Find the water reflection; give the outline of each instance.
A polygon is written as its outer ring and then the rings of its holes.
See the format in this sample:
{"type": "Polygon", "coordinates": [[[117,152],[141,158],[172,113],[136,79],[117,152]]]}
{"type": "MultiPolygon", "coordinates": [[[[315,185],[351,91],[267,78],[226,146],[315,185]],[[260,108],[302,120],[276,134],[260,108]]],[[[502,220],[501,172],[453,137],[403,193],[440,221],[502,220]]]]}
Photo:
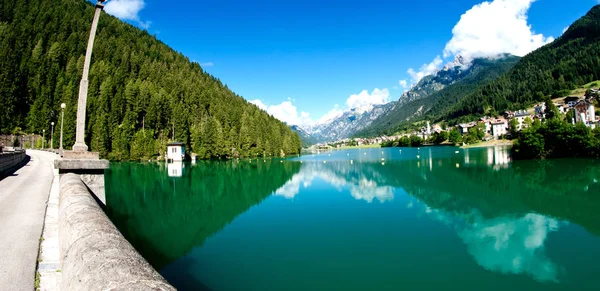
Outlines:
{"type": "Polygon", "coordinates": [[[468,251],[479,265],[490,271],[506,274],[525,274],[541,282],[559,282],[559,267],[546,256],[544,245],[549,233],[558,230],[560,224],[558,220],[538,214],[531,213],[518,217],[507,216],[490,219],[484,217],[475,210],[468,220],[461,220],[449,213],[437,210],[430,211],[431,216],[453,227],[458,235],[463,241],[467,247],[468,251]]]}
{"type": "Polygon", "coordinates": [[[317,177],[318,178],[328,183],[339,191],[348,186],[351,196],[358,200],[364,200],[371,204],[375,200],[381,202],[392,201],[394,197],[394,188],[389,186],[380,186],[377,182],[370,178],[360,171],[361,167],[353,169],[349,168],[347,162],[334,162],[326,163],[314,162],[312,163],[304,163],[299,173],[295,175],[282,187],[275,191],[275,195],[282,196],[289,199],[292,199],[301,192],[301,188],[309,188],[317,177]]]}
{"type": "Polygon", "coordinates": [[[195,166],[188,165],[183,172],[184,165],[174,163],[166,164],[113,163],[106,175],[107,214],[128,240],[155,268],[159,269],[189,252],[193,247],[202,245],[205,239],[219,231],[239,215],[266,198],[299,171],[300,163],[283,163],[269,161],[265,163],[235,163],[198,162],[195,166]],[[180,178],[172,179],[173,175],[180,178]]]}
{"type": "MultiPolygon", "coordinates": [[[[404,268],[406,273],[414,268],[405,260],[419,260],[420,256],[439,266],[427,265],[422,269],[415,268],[415,274],[445,267],[440,262],[427,256],[454,255],[458,266],[472,266],[485,273],[520,275],[559,287],[572,269],[550,251],[548,244],[554,236],[575,224],[596,235],[600,235],[600,163],[594,160],[512,161],[506,148],[491,148],[459,150],[452,148],[425,148],[421,149],[403,149],[342,151],[281,161],[263,160],[187,165],[178,179],[172,179],[168,165],[113,164],[107,176],[108,214],[133,245],[159,270],[170,263],[175,273],[179,273],[177,262],[192,261],[194,255],[215,264],[209,266],[199,259],[195,266],[183,263],[182,268],[209,268],[246,275],[255,283],[257,274],[241,268],[235,262],[243,256],[246,268],[264,267],[266,273],[292,266],[277,260],[286,256],[301,267],[294,270],[303,278],[312,278],[304,268],[312,270],[316,264],[332,270],[342,265],[371,268],[385,273],[404,268]],[[370,251],[376,249],[395,260],[381,262],[370,251]],[[402,248],[410,245],[411,241],[420,247],[402,253],[402,248]],[[374,249],[372,241],[381,242],[374,249]],[[346,251],[336,255],[335,250],[346,251]],[[239,215],[251,209],[245,216],[239,215]]],[[[184,270],[182,274],[197,276],[196,270],[184,270]]],[[[461,278],[465,283],[476,279],[461,278]]]]}
{"type": "MultiPolygon", "coordinates": [[[[464,155],[454,156],[449,154],[422,150],[413,152],[419,154],[417,159],[393,160],[383,164],[367,159],[357,163],[329,161],[325,164],[317,163],[305,163],[300,172],[275,193],[291,199],[311,185],[313,180],[318,177],[338,189],[346,187],[353,198],[371,203],[376,200],[382,203],[393,201],[396,189],[401,189],[417,199],[423,206],[423,212],[452,227],[467,247],[468,251],[479,265],[490,271],[508,274],[525,274],[541,282],[559,282],[561,267],[547,257],[544,246],[549,233],[558,231],[561,225],[560,220],[577,222],[593,233],[599,234],[600,214],[597,210],[600,205],[600,189],[597,184],[600,168],[597,161],[566,160],[541,162],[529,161],[512,163],[507,148],[465,149],[464,155]],[[595,196],[588,195],[591,190],[595,196]]],[[[410,201],[405,208],[414,208],[414,202],[410,201]]]]}

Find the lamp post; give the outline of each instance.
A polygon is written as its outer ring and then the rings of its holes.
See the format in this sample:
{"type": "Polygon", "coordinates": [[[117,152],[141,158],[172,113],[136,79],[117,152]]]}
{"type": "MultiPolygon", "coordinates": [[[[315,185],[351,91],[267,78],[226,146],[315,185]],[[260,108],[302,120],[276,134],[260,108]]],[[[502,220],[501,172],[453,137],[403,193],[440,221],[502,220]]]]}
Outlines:
{"type": "Polygon", "coordinates": [[[42,147],[42,151],[45,147],[45,129],[43,129],[43,134],[42,147]]]}
{"type": "Polygon", "coordinates": [[[96,4],[95,14],[93,19],[86,52],[82,78],[80,84],[77,109],[76,132],[76,140],[73,146],[73,151],[82,152],[86,152],[89,148],[85,143],[84,136],[86,113],[86,108],[88,88],[88,78],[91,59],[95,36],[97,28],[99,17],[104,6],[103,2],[107,0],[99,0],[96,4]]]}
{"type": "Polygon", "coordinates": [[[62,112],[61,119],[60,136],[60,144],[59,149],[62,153],[63,149],[63,133],[64,115],[64,111],[66,107],[66,105],[67,104],[63,103],[61,105],[62,112]]]}
{"type": "Polygon", "coordinates": [[[52,122],[51,123],[51,149],[53,149],[53,134],[54,124],[56,123],[52,122]]]}

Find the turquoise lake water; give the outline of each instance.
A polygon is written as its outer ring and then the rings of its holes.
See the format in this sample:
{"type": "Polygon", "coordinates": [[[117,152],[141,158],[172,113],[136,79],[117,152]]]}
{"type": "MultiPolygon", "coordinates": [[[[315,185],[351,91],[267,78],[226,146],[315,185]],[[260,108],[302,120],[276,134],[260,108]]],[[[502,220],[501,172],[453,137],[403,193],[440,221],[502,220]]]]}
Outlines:
{"type": "Polygon", "coordinates": [[[362,149],[329,152],[286,159],[265,160],[261,159],[190,164],[113,163],[106,176],[107,213],[119,229],[136,248],[171,284],[182,290],[600,290],[600,160],[511,161],[508,148],[459,149],[452,147],[419,148],[362,149]]]}

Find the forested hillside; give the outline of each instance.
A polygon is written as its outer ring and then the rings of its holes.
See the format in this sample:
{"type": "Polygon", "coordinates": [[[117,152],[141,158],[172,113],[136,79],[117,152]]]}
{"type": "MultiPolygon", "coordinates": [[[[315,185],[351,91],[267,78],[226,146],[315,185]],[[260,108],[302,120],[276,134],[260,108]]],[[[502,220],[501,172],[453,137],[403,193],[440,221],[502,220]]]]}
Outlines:
{"type": "Polygon", "coordinates": [[[469,94],[473,92],[480,86],[498,78],[508,71],[520,60],[517,56],[507,55],[501,58],[492,60],[483,58],[473,60],[469,68],[463,72],[464,76],[457,81],[450,84],[438,91],[433,91],[419,99],[408,102],[399,102],[391,111],[375,120],[370,127],[358,133],[359,136],[375,136],[383,134],[393,134],[399,130],[407,129],[413,122],[425,119],[434,119],[438,118],[450,108],[469,94]]]}
{"type": "MultiPolygon", "coordinates": [[[[119,160],[149,158],[157,155],[164,150],[166,143],[171,140],[181,141],[201,158],[217,158],[237,156],[296,154],[301,147],[300,138],[290,128],[234,93],[217,79],[203,71],[199,64],[176,52],[146,32],[102,12],[92,58],[87,113],[86,144],[103,156],[119,160]]],[[[84,0],[0,0],[0,133],[9,133],[20,127],[24,132],[41,134],[44,128],[49,140],[50,122],[56,122],[54,141],[59,139],[60,103],[66,103],[64,131],[64,145],[68,150],[74,142],[77,99],[87,41],[94,10],[93,5],[84,0]]]]}
{"type": "Polygon", "coordinates": [[[595,6],[583,17],[571,25],[569,29],[557,40],[527,55],[510,71],[502,77],[479,88],[455,106],[443,117],[449,119],[455,119],[461,116],[473,114],[482,114],[491,107],[499,113],[507,109],[517,109],[526,107],[536,102],[543,101],[546,96],[553,94],[560,94],[561,91],[573,89],[589,82],[600,79],[600,6],[595,6]]]}

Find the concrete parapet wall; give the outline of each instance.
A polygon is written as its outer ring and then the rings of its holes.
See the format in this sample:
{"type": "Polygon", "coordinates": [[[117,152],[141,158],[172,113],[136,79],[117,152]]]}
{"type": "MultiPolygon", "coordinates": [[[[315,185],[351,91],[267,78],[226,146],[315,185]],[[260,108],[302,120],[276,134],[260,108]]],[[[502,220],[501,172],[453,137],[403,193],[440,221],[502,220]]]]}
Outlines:
{"type": "Polygon", "coordinates": [[[24,162],[26,158],[26,154],[25,151],[16,151],[12,152],[4,152],[0,153],[0,176],[5,174],[12,169],[19,166],[20,164],[24,162]]]}
{"type": "Polygon", "coordinates": [[[64,174],[60,181],[59,224],[59,239],[61,256],[62,276],[62,290],[175,290],[162,277],[131,245],[121,234],[98,205],[79,176],[75,174],[64,174]]]}

